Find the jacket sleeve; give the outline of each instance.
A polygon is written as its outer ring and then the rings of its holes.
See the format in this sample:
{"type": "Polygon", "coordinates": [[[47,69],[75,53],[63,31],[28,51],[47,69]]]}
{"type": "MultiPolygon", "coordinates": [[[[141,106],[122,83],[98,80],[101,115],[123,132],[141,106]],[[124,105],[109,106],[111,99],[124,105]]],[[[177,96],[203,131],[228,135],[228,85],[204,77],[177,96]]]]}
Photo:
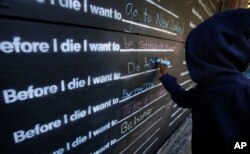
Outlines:
{"type": "Polygon", "coordinates": [[[172,99],[176,102],[178,106],[185,108],[191,108],[192,106],[191,100],[192,98],[192,90],[187,91],[180,86],[177,82],[176,78],[172,76],[167,73],[160,77],[160,81],[161,81],[163,85],[170,94],[172,99]]]}

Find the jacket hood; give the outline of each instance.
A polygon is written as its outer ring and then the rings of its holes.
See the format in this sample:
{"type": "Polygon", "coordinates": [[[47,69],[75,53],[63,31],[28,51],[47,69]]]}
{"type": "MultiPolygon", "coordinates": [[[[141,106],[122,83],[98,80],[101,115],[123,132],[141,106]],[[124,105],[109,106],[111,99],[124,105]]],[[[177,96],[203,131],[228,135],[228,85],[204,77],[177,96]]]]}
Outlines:
{"type": "Polygon", "coordinates": [[[250,10],[244,9],[237,9],[223,12],[215,15],[205,21],[191,31],[188,36],[186,42],[185,51],[186,49],[186,60],[187,66],[189,70],[191,78],[197,83],[203,83],[205,84],[211,80],[215,80],[219,77],[225,77],[229,75],[237,75],[246,70],[249,65],[250,61],[250,10]]]}

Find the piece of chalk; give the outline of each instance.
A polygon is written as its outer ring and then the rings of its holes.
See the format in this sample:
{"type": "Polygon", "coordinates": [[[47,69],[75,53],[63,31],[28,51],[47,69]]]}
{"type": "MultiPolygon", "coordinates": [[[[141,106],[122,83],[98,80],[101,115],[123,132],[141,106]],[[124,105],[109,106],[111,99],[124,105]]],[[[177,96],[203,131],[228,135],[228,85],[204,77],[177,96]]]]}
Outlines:
{"type": "MultiPolygon", "coordinates": [[[[166,60],[162,60],[162,62],[163,65],[168,66],[170,65],[170,61],[166,60]]],[[[160,63],[161,61],[160,59],[157,59],[156,62],[160,63]]]]}

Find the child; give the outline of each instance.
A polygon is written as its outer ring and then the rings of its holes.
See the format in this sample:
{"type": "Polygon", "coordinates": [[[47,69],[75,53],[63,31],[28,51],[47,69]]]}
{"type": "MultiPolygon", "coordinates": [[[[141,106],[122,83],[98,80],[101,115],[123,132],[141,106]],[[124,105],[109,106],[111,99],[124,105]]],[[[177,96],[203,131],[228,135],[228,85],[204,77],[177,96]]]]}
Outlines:
{"type": "MultiPolygon", "coordinates": [[[[192,109],[193,128],[192,135],[192,150],[193,154],[201,154],[208,153],[213,154],[226,152],[226,150],[234,150],[236,142],[243,142],[250,138],[250,80],[242,74],[248,67],[250,63],[250,10],[241,9],[237,10],[232,10],[217,14],[202,23],[190,32],[186,41],[186,63],[191,77],[198,85],[194,88],[186,91],[178,85],[175,78],[167,73],[167,68],[160,64],[160,71],[162,75],[160,79],[164,86],[170,93],[173,100],[181,107],[192,109]]],[[[250,141],[248,145],[250,149],[250,141]]]]}

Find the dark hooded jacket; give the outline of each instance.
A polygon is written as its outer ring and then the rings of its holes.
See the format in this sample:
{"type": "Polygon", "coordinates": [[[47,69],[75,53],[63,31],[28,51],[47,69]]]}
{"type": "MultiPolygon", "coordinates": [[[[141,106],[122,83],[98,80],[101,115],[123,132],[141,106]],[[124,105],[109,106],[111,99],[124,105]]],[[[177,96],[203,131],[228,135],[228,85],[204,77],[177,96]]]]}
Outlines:
{"type": "Polygon", "coordinates": [[[185,47],[186,53],[186,63],[191,77],[197,84],[195,88],[186,91],[179,86],[175,78],[168,74],[163,75],[160,79],[164,86],[170,93],[173,100],[181,107],[192,108],[193,129],[192,136],[192,150],[193,154],[198,154],[209,153],[213,154],[226,152],[226,150],[233,150],[235,141],[249,140],[250,136],[250,80],[242,74],[248,67],[250,63],[250,10],[242,9],[238,9],[216,14],[192,30],[188,36],[185,47]]]}

